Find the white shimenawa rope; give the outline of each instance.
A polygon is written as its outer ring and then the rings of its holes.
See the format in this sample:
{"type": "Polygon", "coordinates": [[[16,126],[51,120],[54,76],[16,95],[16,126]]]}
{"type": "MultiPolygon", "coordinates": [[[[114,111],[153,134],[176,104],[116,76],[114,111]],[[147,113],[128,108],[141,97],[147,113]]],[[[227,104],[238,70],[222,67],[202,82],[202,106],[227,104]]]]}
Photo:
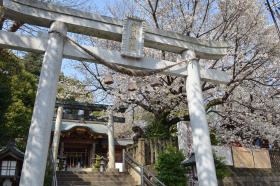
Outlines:
{"type": "Polygon", "coordinates": [[[65,35],[57,31],[53,30],[54,31],[49,31],[49,33],[55,33],[60,35],[60,36],[73,43],[84,51],[89,55],[96,59],[99,63],[113,70],[122,74],[125,74],[130,76],[141,77],[153,75],[157,73],[159,73],[169,69],[173,67],[182,63],[187,62],[185,63],[195,59],[191,59],[183,60],[173,64],[174,65],[166,66],[166,67],[154,70],[138,70],[127,68],[114,64],[108,62],[97,54],[89,50],[82,46],[72,39],[65,35]]]}

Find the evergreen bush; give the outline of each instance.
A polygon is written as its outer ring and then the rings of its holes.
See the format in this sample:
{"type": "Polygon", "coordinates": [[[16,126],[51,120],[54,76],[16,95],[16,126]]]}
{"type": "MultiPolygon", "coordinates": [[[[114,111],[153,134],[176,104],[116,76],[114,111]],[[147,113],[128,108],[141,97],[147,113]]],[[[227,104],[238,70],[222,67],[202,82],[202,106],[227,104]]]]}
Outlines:
{"type": "Polygon", "coordinates": [[[180,166],[180,164],[185,158],[185,157],[182,151],[178,151],[174,146],[169,145],[165,151],[163,153],[159,154],[157,161],[155,165],[155,168],[158,172],[158,178],[164,183],[169,186],[186,186],[187,184],[187,178],[185,174],[187,173],[187,169],[180,166]]]}
{"type": "Polygon", "coordinates": [[[96,161],[94,165],[95,170],[96,169],[99,169],[100,167],[100,159],[99,161],[100,157],[99,155],[96,155],[96,161]]]}

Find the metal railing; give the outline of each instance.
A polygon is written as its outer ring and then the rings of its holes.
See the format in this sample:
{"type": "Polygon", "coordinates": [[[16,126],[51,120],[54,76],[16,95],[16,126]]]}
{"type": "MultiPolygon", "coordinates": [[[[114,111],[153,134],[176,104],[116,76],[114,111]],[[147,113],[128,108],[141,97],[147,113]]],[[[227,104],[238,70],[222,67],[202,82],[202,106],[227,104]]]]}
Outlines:
{"type": "Polygon", "coordinates": [[[57,182],[56,169],[56,162],[54,162],[53,154],[53,150],[54,149],[50,148],[50,157],[49,155],[50,164],[53,170],[53,173],[52,186],[58,186],[57,182]]]}
{"type": "Polygon", "coordinates": [[[125,152],[124,148],[122,153],[123,157],[123,168],[124,172],[127,164],[128,165],[141,177],[141,186],[148,185],[156,186],[158,185],[165,186],[165,184],[163,183],[154,175],[147,169],[142,165],[137,162],[136,161],[132,156],[125,152]],[[139,169],[136,168],[139,167],[139,169]]]}

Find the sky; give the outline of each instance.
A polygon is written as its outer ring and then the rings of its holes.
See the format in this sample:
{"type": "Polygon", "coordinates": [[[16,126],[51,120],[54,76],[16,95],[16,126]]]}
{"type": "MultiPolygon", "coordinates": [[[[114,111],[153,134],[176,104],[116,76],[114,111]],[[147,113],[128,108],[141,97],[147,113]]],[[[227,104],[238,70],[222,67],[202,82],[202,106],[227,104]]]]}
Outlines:
{"type": "MultiPolygon", "coordinates": [[[[117,0],[77,0],[72,2],[71,0],[65,0],[61,0],[61,4],[64,5],[65,5],[65,1],[67,1],[66,5],[67,4],[70,5],[71,8],[75,8],[81,10],[85,10],[85,11],[99,14],[104,15],[111,16],[105,11],[104,10],[106,9],[106,5],[111,4],[115,2],[117,2],[117,0]],[[72,6],[73,4],[78,5],[80,6],[72,6]]],[[[80,80],[83,80],[81,75],[79,75],[79,72],[74,68],[75,64],[79,63],[79,61],[66,59],[63,59],[62,68],[63,69],[61,69],[64,74],[64,75],[74,77],[80,80]]]]}

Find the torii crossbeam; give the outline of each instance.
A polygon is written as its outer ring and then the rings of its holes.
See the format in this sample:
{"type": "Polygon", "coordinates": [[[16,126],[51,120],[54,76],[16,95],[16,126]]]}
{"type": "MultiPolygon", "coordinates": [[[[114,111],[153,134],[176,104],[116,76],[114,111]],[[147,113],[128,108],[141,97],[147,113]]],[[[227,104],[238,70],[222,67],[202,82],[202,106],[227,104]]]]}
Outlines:
{"type": "MultiPolygon", "coordinates": [[[[125,51],[119,52],[102,49],[95,47],[83,46],[93,52],[110,63],[121,65],[129,68],[154,70],[175,64],[165,60],[143,57],[141,51],[143,46],[181,54],[183,59],[193,59],[187,64],[181,64],[171,68],[162,73],[173,75],[186,77],[186,88],[190,118],[193,134],[194,149],[196,156],[196,162],[198,174],[199,185],[204,186],[216,186],[217,182],[205,110],[204,108],[200,81],[210,81],[218,83],[225,83],[229,82],[227,74],[220,71],[200,68],[197,58],[206,59],[218,59],[225,55],[230,45],[225,42],[207,41],[189,37],[172,32],[164,31],[147,26],[141,27],[143,20],[133,18],[123,21],[104,16],[63,7],[33,0],[2,0],[3,8],[1,8],[6,18],[15,20],[34,25],[50,28],[50,31],[55,31],[65,35],[69,32],[77,33],[122,42],[125,51]]],[[[21,176],[20,186],[42,186],[44,178],[51,128],[51,123],[57,90],[57,85],[63,57],[71,59],[82,60],[97,63],[99,62],[72,43],[63,39],[58,33],[51,32],[47,35],[39,37],[34,37],[16,33],[12,33],[0,31],[0,47],[41,53],[45,53],[32,118],[21,176]]]]}

